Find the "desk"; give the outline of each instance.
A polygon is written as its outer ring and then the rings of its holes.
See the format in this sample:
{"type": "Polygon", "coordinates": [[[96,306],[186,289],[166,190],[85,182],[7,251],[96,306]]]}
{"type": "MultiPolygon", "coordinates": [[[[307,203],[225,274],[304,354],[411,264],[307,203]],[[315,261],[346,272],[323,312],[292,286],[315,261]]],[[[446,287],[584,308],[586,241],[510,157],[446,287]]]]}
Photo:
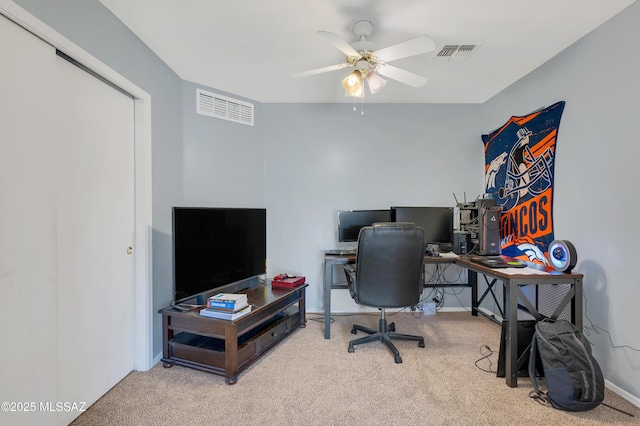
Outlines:
{"type": "Polygon", "coordinates": [[[506,382],[509,387],[517,387],[518,357],[517,315],[519,309],[524,309],[539,320],[545,317],[558,318],[565,308],[570,307],[570,320],[580,331],[583,326],[582,293],[582,274],[569,274],[556,271],[547,267],[544,274],[527,274],[523,272],[510,273],[506,270],[488,268],[473,262],[466,256],[460,256],[454,263],[460,266],[466,268],[468,272],[468,280],[472,293],[472,315],[476,316],[482,312],[478,309],[480,303],[497,281],[501,281],[504,289],[504,311],[507,316],[503,318],[507,321],[505,352],[505,372],[506,382]],[[539,312],[539,308],[521,291],[523,286],[536,286],[536,294],[539,285],[560,285],[565,284],[570,286],[562,298],[557,303],[551,315],[543,315],[539,312]],[[484,294],[478,299],[477,278],[478,273],[492,280],[484,294]]]}
{"type": "MultiPolygon", "coordinates": [[[[502,283],[504,291],[503,303],[506,314],[502,317],[508,321],[506,332],[505,357],[505,370],[506,384],[510,387],[517,387],[518,358],[517,353],[517,315],[519,309],[526,310],[538,320],[544,317],[557,318],[566,308],[570,307],[571,320],[578,328],[582,330],[582,274],[571,274],[561,273],[549,268],[545,269],[543,274],[527,274],[522,271],[511,273],[511,269],[506,270],[489,268],[473,262],[465,254],[458,257],[425,257],[425,264],[450,263],[463,267],[467,270],[467,284],[458,285],[471,287],[471,315],[485,314],[479,310],[480,303],[490,293],[494,298],[493,289],[498,281],[502,283]],[[569,285],[569,289],[561,300],[557,301],[553,312],[549,315],[542,315],[539,311],[537,299],[532,302],[522,291],[521,287],[530,286],[552,285],[564,284],[569,285]],[[478,297],[477,274],[483,275],[492,282],[487,281],[488,287],[482,296],[478,297]]],[[[325,339],[330,339],[330,321],[331,289],[346,289],[347,285],[334,285],[333,269],[335,265],[355,263],[355,255],[344,256],[325,254],[324,285],[325,339]]]]}
{"type": "MultiPolygon", "coordinates": [[[[356,255],[341,255],[325,253],[324,266],[324,275],[323,279],[324,285],[324,309],[325,339],[330,339],[330,323],[331,301],[331,289],[346,289],[349,287],[345,284],[334,284],[334,266],[355,263],[356,255]]],[[[455,262],[456,258],[450,257],[439,257],[425,256],[424,264],[451,264],[455,262]]],[[[468,284],[458,284],[455,286],[468,286],[468,284]]]]}

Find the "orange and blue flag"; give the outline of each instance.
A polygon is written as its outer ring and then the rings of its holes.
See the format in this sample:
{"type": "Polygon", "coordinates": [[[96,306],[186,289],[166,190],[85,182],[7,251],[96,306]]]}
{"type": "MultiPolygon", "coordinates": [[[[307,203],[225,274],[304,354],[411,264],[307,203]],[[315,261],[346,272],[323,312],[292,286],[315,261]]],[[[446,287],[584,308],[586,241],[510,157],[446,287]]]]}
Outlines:
{"type": "Polygon", "coordinates": [[[548,247],[554,239],[553,224],[553,192],[556,144],[559,126],[565,102],[561,101],[523,117],[512,116],[502,127],[491,133],[482,136],[485,155],[485,193],[492,195],[497,205],[502,207],[501,218],[501,246],[503,255],[541,264],[549,264],[548,247]]]}

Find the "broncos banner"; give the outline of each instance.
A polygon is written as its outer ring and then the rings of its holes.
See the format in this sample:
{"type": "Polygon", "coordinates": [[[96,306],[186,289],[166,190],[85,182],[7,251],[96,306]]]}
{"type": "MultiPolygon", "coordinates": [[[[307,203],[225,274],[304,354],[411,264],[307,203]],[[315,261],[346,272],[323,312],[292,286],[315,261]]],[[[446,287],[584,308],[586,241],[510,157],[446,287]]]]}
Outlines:
{"type": "Polygon", "coordinates": [[[549,264],[548,247],[554,239],[553,224],[553,199],[554,165],[558,129],[565,102],[561,101],[553,105],[523,117],[512,117],[499,129],[482,137],[485,155],[485,193],[491,194],[502,209],[501,216],[501,247],[503,255],[541,264],[549,264]]]}

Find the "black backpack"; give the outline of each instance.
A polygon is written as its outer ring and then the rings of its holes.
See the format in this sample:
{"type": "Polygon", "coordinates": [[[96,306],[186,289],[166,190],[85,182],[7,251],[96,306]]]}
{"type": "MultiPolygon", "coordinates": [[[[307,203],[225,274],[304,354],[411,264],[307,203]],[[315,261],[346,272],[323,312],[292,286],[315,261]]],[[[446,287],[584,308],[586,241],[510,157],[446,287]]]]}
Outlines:
{"type": "Polygon", "coordinates": [[[529,360],[529,373],[534,389],[529,396],[546,405],[550,404],[553,408],[569,411],[584,411],[592,409],[599,405],[604,400],[604,378],[597,361],[593,358],[589,341],[582,334],[571,322],[563,320],[550,321],[546,320],[537,322],[535,327],[536,331],[533,335],[529,360]],[[542,363],[548,392],[539,391],[536,375],[536,359],[538,355],[542,363]]]}

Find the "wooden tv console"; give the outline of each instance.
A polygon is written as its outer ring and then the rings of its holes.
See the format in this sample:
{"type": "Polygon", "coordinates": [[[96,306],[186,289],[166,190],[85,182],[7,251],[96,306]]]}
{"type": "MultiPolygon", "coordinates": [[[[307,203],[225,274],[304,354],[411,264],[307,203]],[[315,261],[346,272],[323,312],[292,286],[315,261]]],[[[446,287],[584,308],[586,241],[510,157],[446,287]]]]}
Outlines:
{"type": "Polygon", "coordinates": [[[234,321],[222,320],[202,316],[198,313],[204,306],[190,306],[185,310],[184,305],[166,307],[158,311],[163,316],[163,367],[168,368],[176,364],[223,376],[227,384],[235,384],[240,373],[295,331],[306,326],[305,305],[305,290],[307,283],[292,289],[276,289],[267,284],[262,284],[239,292],[247,294],[249,303],[253,305],[250,313],[234,321]]]}

